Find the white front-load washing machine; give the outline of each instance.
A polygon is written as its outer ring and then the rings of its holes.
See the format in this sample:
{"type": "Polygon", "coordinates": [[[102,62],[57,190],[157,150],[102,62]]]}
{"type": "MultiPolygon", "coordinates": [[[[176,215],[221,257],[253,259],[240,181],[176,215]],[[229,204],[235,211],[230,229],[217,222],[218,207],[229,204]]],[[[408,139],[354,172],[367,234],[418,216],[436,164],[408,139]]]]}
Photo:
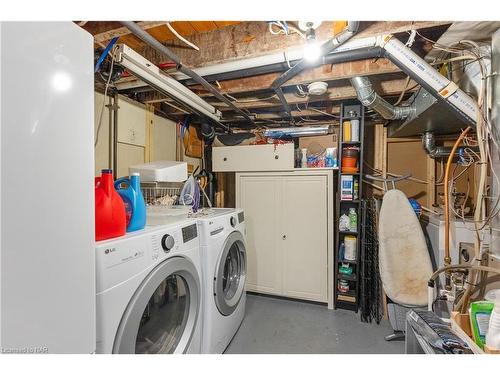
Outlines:
{"type": "Polygon", "coordinates": [[[148,227],[143,230],[115,239],[98,242],[96,248],[96,295],[97,336],[96,353],[201,353],[202,303],[201,267],[197,226],[195,220],[184,220],[171,225],[148,227]]]}
{"type": "Polygon", "coordinates": [[[246,298],[245,288],[246,272],[245,226],[243,209],[210,209],[203,214],[197,215],[200,238],[200,244],[205,292],[203,315],[202,353],[216,354],[223,353],[236,333],[244,318],[246,298]]]}

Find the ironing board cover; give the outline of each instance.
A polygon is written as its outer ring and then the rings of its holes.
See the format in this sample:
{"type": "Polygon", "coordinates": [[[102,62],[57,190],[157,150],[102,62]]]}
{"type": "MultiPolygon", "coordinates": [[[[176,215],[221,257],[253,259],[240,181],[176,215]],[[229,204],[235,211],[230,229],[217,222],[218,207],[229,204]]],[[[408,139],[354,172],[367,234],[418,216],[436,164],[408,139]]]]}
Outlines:
{"type": "Polygon", "coordinates": [[[396,303],[407,306],[422,306],[427,304],[427,282],[433,272],[432,265],[424,235],[417,217],[405,194],[399,190],[393,189],[385,193],[380,211],[379,224],[379,265],[382,283],[387,296],[396,303]]]}

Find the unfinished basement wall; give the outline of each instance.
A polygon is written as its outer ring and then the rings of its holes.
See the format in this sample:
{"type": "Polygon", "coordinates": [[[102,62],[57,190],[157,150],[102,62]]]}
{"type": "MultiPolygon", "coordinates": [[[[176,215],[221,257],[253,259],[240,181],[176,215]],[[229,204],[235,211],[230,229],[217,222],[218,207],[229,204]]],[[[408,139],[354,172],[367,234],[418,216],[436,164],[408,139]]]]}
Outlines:
{"type": "MultiPolygon", "coordinates": [[[[176,160],[176,123],[154,114],[142,104],[119,95],[118,104],[118,136],[117,159],[117,176],[127,176],[129,166],[157,160],[176,160]]],[[[112,144],[110,144],[110,134],[112,134],[113,118],[106,106],[103,113],[97,146],[95,148],[95,174],[99,176],[101,169],[112,168],[112,144]]],[[[97,135],[99,119],[105,95],[95,92],[95,135],[97,135]]],[[[200,165],[200,160],[184,156],[183,160],[196,167],[200,165]]],[[[110,104],[108,96],[105,104],[110,104]]]]}
{"type": "MultiPolygon", "coordinates": [[[[403,175],[411,172],[412,179],[396,183],[396,187],[404,192],[409,198],[413,198],[426,208],[434,209],[443,203],[443,192],[444,186],[443,182],[446,159],[431,159],[423,149],[420,138],[385,138],[379,133],[384,132],[382,125],[366,126],[365,133],[365,173],[374,173],[373,168],[388,174],[403,175]]],[[[455,184],[457,192],[467,194],[467,201],[466,205],[470,206],[474,200],[476,194],[474,187],[475,167],[471,166],[468,170],[462,173],[465,168],[454,163],[451,167],[451,175],[458,176],[455,184]]],[[[373,195],[382,196],[382,191],[367,184],[365,192],[368,196],[373,195]]],[[[453,137],[443,141],[444,146],[452,146],[454,142],[453,137]]]]}

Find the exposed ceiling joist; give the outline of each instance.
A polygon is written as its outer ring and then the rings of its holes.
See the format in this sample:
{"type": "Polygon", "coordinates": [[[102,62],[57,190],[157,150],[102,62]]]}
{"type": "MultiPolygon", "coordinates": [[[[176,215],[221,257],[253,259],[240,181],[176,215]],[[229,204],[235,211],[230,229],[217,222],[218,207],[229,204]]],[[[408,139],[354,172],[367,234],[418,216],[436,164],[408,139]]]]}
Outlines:
{"type": "MultiPolygon", "coordinates": [[[[94,35],[94,41],[97,43],[102,43],[106,41],[110,40],[115,37],[118,37],[131,34],[129,30],[125,27],[120,27],[115,29],[110,30],[94,35]]],[[[141,21],[136,23],[145,30],[163,25],[167,22],[165,21],[141,21]]]]}

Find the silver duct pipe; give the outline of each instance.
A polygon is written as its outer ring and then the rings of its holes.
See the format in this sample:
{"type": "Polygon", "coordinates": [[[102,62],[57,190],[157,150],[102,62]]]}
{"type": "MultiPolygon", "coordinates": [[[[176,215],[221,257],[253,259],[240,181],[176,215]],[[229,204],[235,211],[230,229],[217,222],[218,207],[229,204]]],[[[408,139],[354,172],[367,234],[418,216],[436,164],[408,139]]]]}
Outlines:
{"type": "MultiPolygon", "coordinates": [[[[452,147],[436,146],[434,133],[427,132],[422,135],[422,144],[424,149],[428,155],[432,158],[442,158],[447,157],[450,155],[452,147]]],[[[457,152],[458,154],[458,149],[457,152]]]]}
{"type": "MultiPolygon", "coordinates": [[[[436,146],[435,141],[435,137],[434,133],[430,132],[425,132],[422,136],[422,144],[424,149],[429,156],[434,159],[439,158],[444,158],[449,156],[453,147],[440,146],[436,146]]],[[[479,151],[478,147],[458,147],[455,155],[459,156],[464,148],[468,148],[476,152],[480,152],[479,151]]]]}
{"type": "Polygon", "coordinates": [[[370,81],[367,77],[355,77],[350,79],[350,81],[356,92],[359,100],[363,105],[378,112],[384,119],[391,120],[403,119],[410,116],[411,114],[415,112],[415,108],[411,106],[395,106],[389,103],[375,92],[370,81]]]}

